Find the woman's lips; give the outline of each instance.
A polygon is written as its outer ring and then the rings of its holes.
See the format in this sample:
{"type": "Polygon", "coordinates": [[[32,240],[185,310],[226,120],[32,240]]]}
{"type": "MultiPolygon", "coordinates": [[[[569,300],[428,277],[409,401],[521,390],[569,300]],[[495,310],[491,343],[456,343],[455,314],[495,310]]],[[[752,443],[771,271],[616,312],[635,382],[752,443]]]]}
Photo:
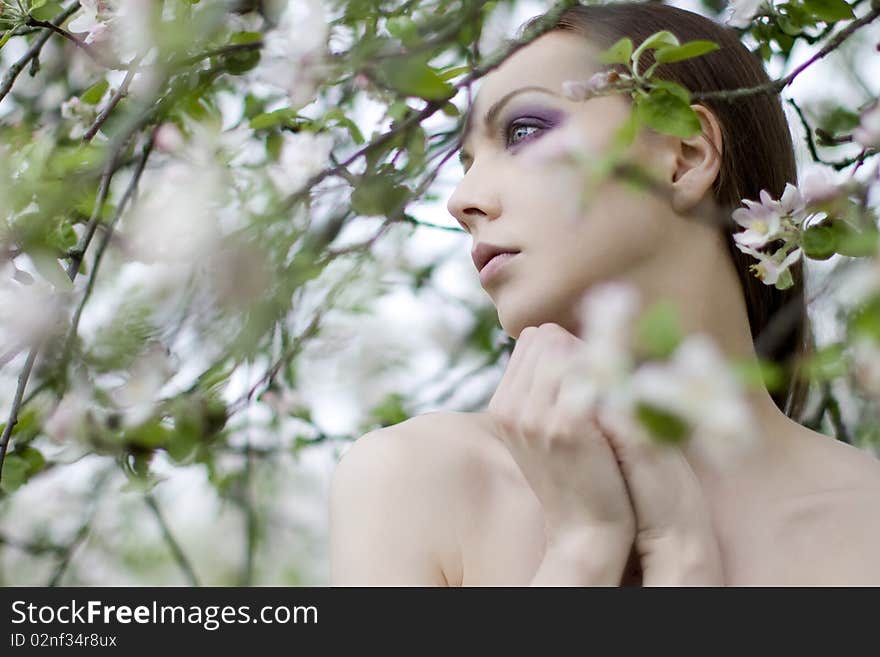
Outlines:
{"type": "Polygon", "coordinates": [[[519,253],[502,253],[493,257],[479,272],[480,283],[485,287],[490,280],[506,265],[508,261],[515,257],[519,253]]]}

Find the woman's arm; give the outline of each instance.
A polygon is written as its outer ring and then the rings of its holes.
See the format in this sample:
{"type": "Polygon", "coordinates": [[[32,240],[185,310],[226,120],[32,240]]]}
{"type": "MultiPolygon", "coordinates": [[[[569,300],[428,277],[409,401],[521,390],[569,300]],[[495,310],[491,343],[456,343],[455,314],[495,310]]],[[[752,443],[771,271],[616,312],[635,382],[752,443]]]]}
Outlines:
{"type": "Polygon", "coordinates": [[[547,545],[543,559],[529,586],[619,586],[627,563],[631,545],[631,537],[619,533],[610,529],[587,528],[553,540],[547,545]]]}
{"type": "Polygon", "coordinates": [[[720,545],[715,532],[708,503],[698,479],[678,445],[661,444],[651,439],[630,419],[606,409],[599,414],[600,425],[613,448],[620,464],[635,511],[637,526],[635,545],[641,565],[644,586],[722,586],[724,582],[720,545]]]}
{"type": "Polygon", "coordinates": [[[330,491],[330,578],[332,586],[447,586],[442,567],[443,536],[450,534],[443,525],[443,503],[449,505],[449,500],[438,500],[436,483],[439,473],[429,471],[429,461],[415,443],[426,443],[396,427],[390,427],[371,432],[358,439],[343,456],[334,473],[330,491]]]}

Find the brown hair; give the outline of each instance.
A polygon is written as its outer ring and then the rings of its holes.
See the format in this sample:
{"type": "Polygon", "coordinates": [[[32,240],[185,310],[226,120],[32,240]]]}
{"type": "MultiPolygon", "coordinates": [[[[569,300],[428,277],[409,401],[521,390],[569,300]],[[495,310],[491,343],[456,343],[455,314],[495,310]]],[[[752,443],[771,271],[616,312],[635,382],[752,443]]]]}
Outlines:
{"type": "MultiPolygon", "coordinates": [[[[770,392],[776,405],[792,419],[799,420],[803,414],[810,381],[797,375],[796,365],[812,348],[812,337],[807,316],[802,263],[798,261],[791,268],[794,286],[781,291],[762,282],[749,269],[755,260],[735,247],[732,235],[741,228],[729,217],[744,199],[757,199],[764,188],[776,199],[781,195],[787,181],[797,185],[797,171],[791,135],[780,100],[775,94],[752,94],[731,101],[712,98],[698,101],[714,113],[721,126],[723,145],[720,173],[713,186],[714,199],[727,217],[721,227],[744,294],[752,336],[758,356],[785,369],[788,374],[787,385],[770,392]]],[[[750,52],[740,41],[736,32],[696,13],[653,2],[644,4],[632,2],[601,5],[576,5],[566,11],[551,30],[577,32],[603,51],[623,37],[630,37],[636,46],[658,30],[669,30],[682,42],[694,40],[712,40],[720,46],[719,50],[695,58],[657,66],[654,77],[680,83],[693,93],[751,87],[766,83],[769,79],[759,56],[750,52]]],[[[645,70],[654,63],[653,51],[647,51],[640,62],[640,70],[645,70]]],[[[537,16],[520,27],[521,33],[542,17],[537,16]]],[[[608,67],[625,70],[621,64],[608,67]]]]}

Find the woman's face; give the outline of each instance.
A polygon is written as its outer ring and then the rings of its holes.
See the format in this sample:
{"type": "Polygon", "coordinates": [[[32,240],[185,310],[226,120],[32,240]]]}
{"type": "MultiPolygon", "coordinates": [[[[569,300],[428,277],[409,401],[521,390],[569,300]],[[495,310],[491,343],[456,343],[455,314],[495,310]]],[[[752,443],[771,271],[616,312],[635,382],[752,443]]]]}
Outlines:
{"type": "MultiPolygon", "coordinates": [[[[485,78],[471,112],[472,128],[461,149],[465,173],[448,202],[448,210],[472,236],[472,247],[482,242],[519,251],[483,285],[497,307],[500,323],[508,334],[516,338],[525,326],[554,322],[577,332],[577,304],[584,292],[598,282],[613,279],[639,283],[649,281],[661,258],[670,266],[665,246],[676,237],[669,204],[652,192],[635,190],[619,179],[602,182],[580,208],[584,175],[579,167],[562,161],[542,162],[539,155],[558,142],[574,145],[587,160],[596,161],[607,153],[617,128],[628,118],[630,105],[621,94],[596,97],[581,103],[562,96],[564,80],[584,81],[602,68],[595,60],[597,51],[577,34],[551,31],[518,51],[485,78]],[[524,87],[541,87],[548,91],[528,90],[513,94],[524,87]],[[495,113],[489,110],[501,100],[506,100],[495,113]],[[486,113],[491,114],[491,125],[485,126],[486,113]]],[[[655,134],[642,133],[628,152],[644,167],[670,162],[662,150],[668,141],[655,134]]]]}

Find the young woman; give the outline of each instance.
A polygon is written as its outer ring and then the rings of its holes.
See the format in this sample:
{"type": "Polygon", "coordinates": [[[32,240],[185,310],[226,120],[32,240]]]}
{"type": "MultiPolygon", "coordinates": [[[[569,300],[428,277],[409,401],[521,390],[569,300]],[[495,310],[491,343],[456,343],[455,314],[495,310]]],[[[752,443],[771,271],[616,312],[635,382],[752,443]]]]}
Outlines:
{"type": "Polygon", "coordinates": [[[797,421],[805,399],[802,383],[772,395],[764,388],[746,399],[758,429],[734,459],[720,460],[693,448],[645,443],[609,426],[591,409],[575,414],[560,402],[572,384],[558,365],[579,348],[579,300],[600,282],[619,281],[634,287],[645,304],[663,299],[676,303],[686,332],[708,334],[726,356],[789,363],[808,342],[801,267],[792,268],[795,285],[783,292],[763,283],[748,269],[755,261],[732,247],[733,223],[710,220],[767,190],[776,198],[797,178],[791,140],[779,98],[757,94],[732,102],[716,100],[694,104],[703,133],[684,139],[646,130],[636,137],[628,155],[654,173],[661,190],[635,192],[621,180],[606,179],[581,206],[582,174],[576,168],[534,164],[541,143],[562,134],[588,158],[601,158],[630,112],[626,94],[601,95],[580,103],[562,93],[563,82],[586,80],[603,69],[596,55],[626,35],[636,44],[664,28],[683,41],[706,39],[720,43],[720,50],[657,69],[694,92],[756,86],[768,79],[759,60],[740,44],[735,33],[693,13],[658,4],[618,4],[571,8],[552,30],[515,52],[485,78],[463,137],[464,176],[448,203],[449,211],[472,237],[476,265],[484,264],[486,244],[516,253],[480,272],[481,283],[496,305],[501,326],[518,341],[488,409],[478,413],[432,412],[360,437],[339,462],[330,495],[332,585],[809,585],[880,584],[880,518],[880,462],[861,451],[803,427],[797,421]]]}

